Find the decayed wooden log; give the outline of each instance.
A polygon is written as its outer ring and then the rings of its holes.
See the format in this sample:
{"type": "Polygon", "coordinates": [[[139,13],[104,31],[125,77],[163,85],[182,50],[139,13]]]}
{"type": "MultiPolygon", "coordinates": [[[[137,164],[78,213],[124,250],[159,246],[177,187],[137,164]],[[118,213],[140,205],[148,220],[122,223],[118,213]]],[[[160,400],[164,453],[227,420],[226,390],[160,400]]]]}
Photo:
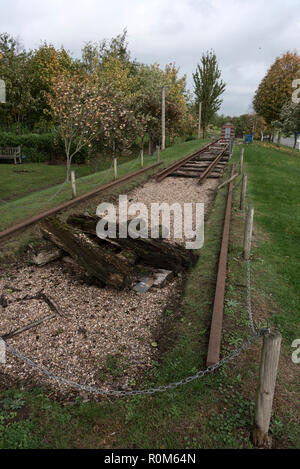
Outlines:
{"type": "Polygon", "coordinates": [[[59,247],[70,254],[78,263],[82,265],[89,274],[105,284],[115,288],[120,289],[130,284],[134,277],[134,271],[130,263],[112,253],[104,247],[98,244],[82,231],[68,224],[64,223],[53,217],[49,217],[41,222],[41,229],[45,238],[53,242],[59,247]]]}
{"type": "MultiPolygon", "coordinates": [[[[160,239],[142,238],[133,239],[129,237],[125,238],[119,238],[120,225],[117,223],[116,231],[117,237],[112,240],[110,239],[103,240],[98,238],[101,245],[104,241],[116,243],[123,249],[130,250],[134,252],[143,262],[151,266],[159,268],[171,270],[177,272],[182,270],[194,264],[198,257],[194,251],[185,249],[184,247],[178,244],[173,245],[160,239]]],[[[84,233],[96,241],[96,228],[99,218],[80,214],[78,215],[73,215],[68,218],[68,224],[81,229],[84,233]]]]}
{"type": "Polygon", "coordinates": [[[38,248],[36,248],[30,245],[31,251],[30,255],[31,261],[35,264],[39,266],[43,266],[53,261],[60,259],[63,255],[63,251],[56,246],[49,242],[46,246],[42,246],[38,248]]]}

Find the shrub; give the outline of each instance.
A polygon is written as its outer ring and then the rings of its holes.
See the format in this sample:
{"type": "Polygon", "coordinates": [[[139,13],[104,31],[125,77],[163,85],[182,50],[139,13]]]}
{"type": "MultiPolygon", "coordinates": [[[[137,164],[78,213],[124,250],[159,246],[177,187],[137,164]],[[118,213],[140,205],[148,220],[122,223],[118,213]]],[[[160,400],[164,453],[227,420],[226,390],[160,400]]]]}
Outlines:
{"type": "MultiPolygon", "coordinates": [[[[43,162],[48,161],[50,162],[59,160],[61,161],[65,161],[65,153],[62,141],[58,140],[53,133],[38,134],[32,133],[17,135],[13,133],[0,131],[0,146],[20,146],[21,148],[22,156],[26,156],[26,161],[31,162],[43,162]]],[[[84,163],[87,156],[87,149],[82,149],[74,158],[74,163],[84,163]]]]}

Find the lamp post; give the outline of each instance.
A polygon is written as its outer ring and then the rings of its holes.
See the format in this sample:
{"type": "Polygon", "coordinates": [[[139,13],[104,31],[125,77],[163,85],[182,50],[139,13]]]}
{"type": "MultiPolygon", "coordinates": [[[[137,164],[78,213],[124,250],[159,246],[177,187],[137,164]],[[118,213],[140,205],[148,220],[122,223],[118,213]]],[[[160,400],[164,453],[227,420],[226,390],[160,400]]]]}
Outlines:
{"type": "Polygon", "coordinates": [[[162,133],[161,150],[163,151],[165,150],[166,134],[165,122],[166,116],[166,86],[163,86],[162,89],[162,133]]]}
{"type": "Polygon", "coordinates": [[[199,112],[198,127],[198,139],[200,139],[201,133],[201,123],[202,107],[202,102],[199,102],[199,112]]]}

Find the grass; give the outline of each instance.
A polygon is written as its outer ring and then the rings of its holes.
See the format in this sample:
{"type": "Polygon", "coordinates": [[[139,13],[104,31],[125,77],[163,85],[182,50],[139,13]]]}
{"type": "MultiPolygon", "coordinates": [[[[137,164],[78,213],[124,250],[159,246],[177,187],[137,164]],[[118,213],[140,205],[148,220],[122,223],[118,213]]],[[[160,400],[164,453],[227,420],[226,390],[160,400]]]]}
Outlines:
{"type": "MultiPolygon", "coordinates": [[[[64,182],[66,175],[66,169],[65,165],[50,165],[43,163],[25,163],[21,165],[7,164],[0,163],[0,198],[6,200],[19,198],[24,195],[31,192],[44,189],[44,188],[60,184],[64,182]]],[[[92,167],[84,164],[80,165],[74,164],[72,167],[78,177],[85,177],[93,171],[92,167]]]]}
{"type": "MultiPolygon", "coordinates": [[[[19,222],[58,205],[63,202],[71,199],[71,182],[67,184],[36,191],[32,193],[11,201],[9,205],[2,204],[0,208],[0,231],[19,222]]],[[[93,189],[97,186],[112,181],[114,177],[112,164],[108,162],[109,166],[105,170],[86,176],[77,179],[77,195],[83,194],[93,189]]],[[[175,145],[166,149],[161,155],[161,159],[165,166],[193,152],[208,141],[200,139],[202,141],[195,140],[175,145]]],[[[119,177],[136,170],[140,169],[140,164],[139,157],[126,163],[120,164],[118,170],[119,177]]],[[[144,156],[144,168],[156,162],[156,156],[150,157],[144,156]]],[[[43,178],[47,176],[50,166],[46,166],[47,170],[45,175],[45,165],[37,165],[42,168],[43,178]]],[[[26,184],[19,188],[22,193],[26,184]]],[[[17,174],[23,178],[25,174],[17,174]]],[[[4,193],[4,199],[9,195],[4,193]]],[[[27,176],[31,177],[31,172],[27,176]]],[[[19,166],[16,168],[24,168],[19,166]]],[[[5,181],[5,174],[3,178],[5,181]]]]}
{"type": "MultiPolygon", "coordinates": [[[[0,393],[0,423],[1,428],[0,448],[155,448],[159,449],[236,448],[253,448],[250,437],[253,424],[255,392],[257,383],[261,341],[216,372],[165,393],[117,400],[85,403],[79,398],[70,397],[71,402],[62,405],[56,401],[51,390],[34,388],[31,392],[12,389],[0,393]]],[[[275,448],[300,448],[298,367],[291,362],[291,339],[299,337],[299,296],[297,264],[299,233],[294,219],[299,215],[297,203],[290,207],[291,201],[297,201],[297,184],[300,161],[284,153],[254,145],[245,149],[245,166],[248,176],[248,202],[255,206],[255,222],[251,263],[253,312],[257,329],[266,325],[280,328],[284,337],[270,431],[275,448]]],[[[224,189],[219,192],[206,224],[205,244],[198,262],[188,276],[183,296],[178,292],[177,305],[169,306],[165,313],[165,326],[155,339],[160,351],[160,360],[152,363],[151,370],[136,384],[138,388],[168,384],[194,374],[205,367],[208,338],[226,199],[224,189]]],[[[222,357],[238,346],[250,335],[246,306],[246,267],[241,257],[243,237],[242,215],[238,208],[239,190],[234,195],[228,264],[222,347],[222,357]]],[[[123,372],[118,357],[109,357],[103,372],[113,374],[123,372]]],[[[234,160],[239,157],[239,147],[234,151],[234,160]]]]}
{"type": "Polygon", "coordinates": [[[248,186],[248,201],[255,206],[255,222],[268,237],[259,243],[255,252],[255,257],[262,259],[260,271],[260,276],[263,288],[275,300],[279,310],[273,314],[274,323],[286,336],[289,341],[300,337],[299,321],[300,305],[300,273],[299,269],[300,255],[299,251],[300,235],[300,206],[299,197],[300,159],[278,150],[271,149],[259,146],[255,146],[245,149],[248,155],[246,169],[249,181],[248,186]]]}

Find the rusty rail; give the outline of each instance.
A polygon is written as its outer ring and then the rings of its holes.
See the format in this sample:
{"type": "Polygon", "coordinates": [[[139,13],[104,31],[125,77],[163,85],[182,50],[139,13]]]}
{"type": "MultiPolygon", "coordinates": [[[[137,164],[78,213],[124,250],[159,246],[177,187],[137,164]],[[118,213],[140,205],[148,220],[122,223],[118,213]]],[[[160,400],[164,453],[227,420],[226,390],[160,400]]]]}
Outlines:
{"type": "Polygon", "coordinates": [[[220,139],[218,139],[201,148],[192,154],[187,156],[163,169],[163,170],[157,173],[155,177],[157,182],[161,182],[164,179],[182,166],[187,162],[194,159],[195,158],[206,150],[211,146],[217,143],[220,139]]]}
{"type": "Polygon", "coordinates": [[[229,149],[230,144],[231,143],[227,144],[221,152],[215,159],[207,168],[201,175],[199,179],[199,184],[201,184],[205,181],[207,177],[223,157],[227,150],[229,149]]]}
{"type": "MultiPolygon", "coordinates": [[[[232,203],[232,195],[234,184],[232,180],[229,186],[226,210],[225,215],[223,233],[219,262],[216,286],[214,303],[210,334],[207,358],[207,367],[215,364],[219,361],[220,357],[221,341],[223,318],[226,272],[229,241],[230,224],[232,203]]],[[[233,177],[236,165],[233,162],[231,175],[233,177]]]]}
{"type": "Polygon", "coordinates": [[[43,212],[35,216],[9,228],[1,232],[0,233],[0,241],[17,232],[18,231],[36,223],[41,220],[60,211],[64,210],[99,193],[118,185],[149,170],[153,169],[162,164],[161,162],[157,162],[148,167],[144,168],[128,174],[116,180],[106,184],[102,185],[95,189],[85,194],[83,194],[71,200],[65,202],[53,208],[43,212]]]}

